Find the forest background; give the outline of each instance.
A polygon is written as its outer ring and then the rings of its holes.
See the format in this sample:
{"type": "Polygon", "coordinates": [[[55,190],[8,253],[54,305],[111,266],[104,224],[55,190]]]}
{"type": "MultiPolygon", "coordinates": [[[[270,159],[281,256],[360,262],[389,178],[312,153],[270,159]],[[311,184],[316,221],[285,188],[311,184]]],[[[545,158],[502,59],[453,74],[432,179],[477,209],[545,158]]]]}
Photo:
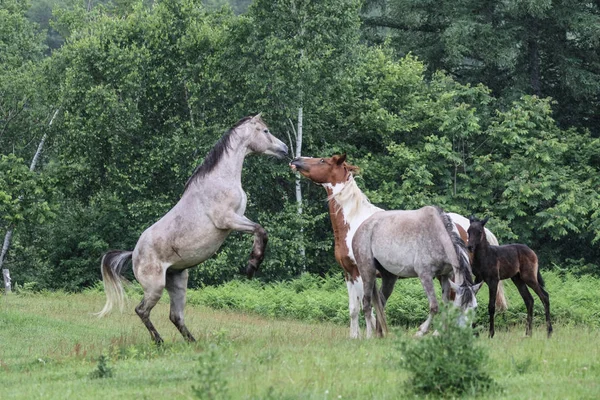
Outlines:
{"type": "MultiPolygon", "coordinates": [[[[295,150],[299,113],[302,109],[303,155],[326,156],[346,151],[350,162],[361,167],[359,184],[375,204],[387,209],[414,209],[430,203],[464,215],[491,216],[489,226],[503,242],[525,242],[539,254],[542,268],[600,276],[600,0],[445,1],[411,0],[299,0],[209,1],[175,0],[147,1],[0,0],[0,238],[5,238],[0,264],[10,270],[14,281],[40,289],[80,290],[98,284],[100,255],[109,248],[132,249],[141,233],[173,206],[182,194],[184,183],[221,135],[240,118],[260,111],[274,133],[295,150]]],[[[301,214],[296,201],[296,177],[285,163],[265,157],[250,157],[245,164],[243,183],[249,199],[247,216],[263,225],[271,236],[259,279],[270,282],[293,278],[305,271],[321,275],[341,273],[333,257],[333,240],[323,189],[303,180],[301,214]]],[[[226,282],[237,277],[251,247],[251,237],[234,233],[215,256],[192,271],[190,285],[195,287],[226,282]]]]}

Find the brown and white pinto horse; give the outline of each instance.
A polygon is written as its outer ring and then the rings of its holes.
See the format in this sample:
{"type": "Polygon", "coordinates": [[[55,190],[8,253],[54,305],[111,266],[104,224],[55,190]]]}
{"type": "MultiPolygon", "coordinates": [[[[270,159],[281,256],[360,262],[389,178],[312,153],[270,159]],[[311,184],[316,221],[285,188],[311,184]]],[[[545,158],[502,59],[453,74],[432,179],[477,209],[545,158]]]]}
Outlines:
{"type": "MultiPolygon", "coordinates": [[[[304,176],[325,188],[328,194],[329,211],[334,233],[335,245],[335,257],[344,270],[349,295],[350,327],[350,336],[356,339],[359,335],[359,328],[358,319],[364,296],[363,283],[361,275],[357,266],[352,244],[355,233],[365,220],[384,210],[372,205],[356,184],[352,175],[359,168],[345,163],[346,155],[329,158],[297,158],[290,163],[291,168],[298,171],[304,176]]],[[[447,299],[450,291],[449,281],[441,279],[444,299],[447,299]]],[[[466,243],[466,229],[457,223],[453,228],[461,235],[466,243]]],[[[463,219],[468,222],[469,221],[455,213],[454,215],[463,219]]],[[[380,271],[383,275],[386,271],[380,271]]]]}

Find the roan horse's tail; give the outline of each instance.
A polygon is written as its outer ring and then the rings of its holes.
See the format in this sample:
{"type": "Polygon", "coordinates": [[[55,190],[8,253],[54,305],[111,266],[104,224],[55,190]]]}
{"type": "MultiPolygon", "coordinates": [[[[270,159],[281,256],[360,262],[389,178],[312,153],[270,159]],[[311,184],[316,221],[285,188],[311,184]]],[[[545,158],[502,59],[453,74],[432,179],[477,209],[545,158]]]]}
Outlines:
{"type": "Polygon", "coordinates": [[[105,291],[107,299],[106,303],[103,309],[98,313],[98,317],[102,317],[111,311],[114,305],[117,305],[122,312],[123,308],[125,294],[123,288],[121,272],[126,264],[132,257],[133,251],[111,250],[104,254],[101,264],[101,269],[105,291]]]}
{"type": "Polygon", "coordinates": [[[470,264],[469,254],[465,244],[458,234],[454,229],[454,224],[449,216],[442,210],[438,207],[438,212],[451,239],[455,251],[459,261],[459,270],[467,282],[471,285],[473,284],[472,272],[470,264]]]}

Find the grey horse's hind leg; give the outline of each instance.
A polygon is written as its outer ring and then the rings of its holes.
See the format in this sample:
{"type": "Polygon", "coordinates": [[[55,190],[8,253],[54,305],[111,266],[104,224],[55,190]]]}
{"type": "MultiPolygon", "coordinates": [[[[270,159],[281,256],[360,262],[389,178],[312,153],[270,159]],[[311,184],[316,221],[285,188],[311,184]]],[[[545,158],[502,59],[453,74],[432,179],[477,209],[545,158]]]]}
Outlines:
{"type": "Polygon", "coordinates": [[[161,293],[157,294],[154,291],[150,293],[144,293],[144,297],[140,304],[136,307],[135,311],[142,320],[156,344],[162,344],[163,340],[149,318],[152,309],[160,299],[161,293]]]}
{"type": "Polygon", "coordinates": [[[435,293],[432,275],[424,274],[419,277],[421,282],[429,301],[430,308],[430,312],[428,317],[426,321],[420,326],[416,336],[422,336],[428,331],[434,315],[438,312],[439,308],[437,300],[435,293]]]}
{"type": "Polygon", "coordinates": [[[135,311],[142,320],[156,344],[161,344],[163,340],[149,318],[151,311],[160,299],[165,285],[165,278],[161,268],[152,268],[147,265],[145,265],[143,269],[138,267],[138,265],[134,265],[134,271],[136,278],[141,285],[144,291],[144,296],[140,304],[136,307],[135,311]]]}
{"type": "Polygon", "coordinates": [[[184,324],[184,309],[186,302],[186,294],[188,278],[188,270],[168,270],[166,276],[166,288],[169,294],[170,300],[170,319],[187,341],[194,342],[195,339],[184,324]]]}

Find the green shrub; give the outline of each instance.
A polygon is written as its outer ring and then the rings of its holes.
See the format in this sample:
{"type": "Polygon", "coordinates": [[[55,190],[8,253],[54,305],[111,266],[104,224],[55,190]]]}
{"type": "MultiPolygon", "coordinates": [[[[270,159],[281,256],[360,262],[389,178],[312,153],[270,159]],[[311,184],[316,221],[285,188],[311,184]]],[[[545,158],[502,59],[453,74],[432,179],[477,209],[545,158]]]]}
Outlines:
{"type": "Polygon", "coordinates": [[[407,384],[408,391],[418,394],[441,396],[460,396],[466,394],[480,394],[491,389],[494,385],[492,379],[486,370],[488,356],[483,347],[478,346],[471,327],[459,327],[457,323],[459,311],[449,306],[444,308],[433,322],[437,332],[419,340],[411,339],[399,339],[398,347],[402,355],[399,366],[411,374],[407,384]]]}
{"type": "Polygon", "coordinates": [[[90,378],[95,379],[104,378],[108,378],[113,376],[113,370],[108,365],[108,358],[103,354],[99,357],[97,366],[95,370],[90,373],[90,378]]]}
{"type": "Polygon", "coordinates": [[[224,399],[228,398],[227,393],[227,381],[224,372],[224,362],[220,352],[219,346],[211,343],[200,356],[199,361],[198,380],[199,384],[196,386],[191,386],[196,397],[203,400],[209,400],[224,399]]]}

